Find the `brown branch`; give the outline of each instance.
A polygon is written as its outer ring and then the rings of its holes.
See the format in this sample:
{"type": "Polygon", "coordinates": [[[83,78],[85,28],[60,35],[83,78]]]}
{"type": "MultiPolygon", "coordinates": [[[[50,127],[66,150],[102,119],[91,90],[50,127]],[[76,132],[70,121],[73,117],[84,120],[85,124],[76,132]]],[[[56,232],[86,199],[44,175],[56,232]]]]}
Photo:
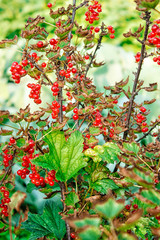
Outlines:
{"type": "Polygon", "coordinates": [[[89,0],[88,0],[86,1],[85,1],[75,8],[75,10],[77,10],[85,5],[87,5],[89,2],[89,0]]]}
{"type": "Polygon", "coordinates": [[[125,132],[124,131],[123,140],[126,140],[129,130],[129,128],[131,117],[133,105],[135,97],[135,94],[137,86],[139,79],[140,74],[142,69],[142,66],[145,54],[145,49],[147,37],[149,29],[150,23],[151,25],[150,19],[151,15],[150,17],[150,12],[146,11],[145,14],[144,20],[146,21],[145,31],[144,33],[144,37],[142,42],[141,53],[140,60],[138,66],[137,73],[136,71],[135,77],[132,93],[130,100],[130,101],[127,117],[126,124],[126,128],[128,128],[125,132]]]}
{"type": "Polygon", "coordinates": [[[104,29],[104,23],[102,23],[101,29],[101,33],[99,37],[97,45],[93,54],[91,57],[91,59],[88,65],[87,66],[85,76],[86,77],[89,70],[92,64],[98,50],[100,49],[103,36],[104,36],[102,33],[104,29]]]}
{"type": "Polygon", "coordinates": [[[153,130],[160,124],[160,122],[157,122],[154,126],[150,128],[151,129],[140,138],[137,140],[135,141],[138,142],[147,137],[152,131],[153,130]]]}

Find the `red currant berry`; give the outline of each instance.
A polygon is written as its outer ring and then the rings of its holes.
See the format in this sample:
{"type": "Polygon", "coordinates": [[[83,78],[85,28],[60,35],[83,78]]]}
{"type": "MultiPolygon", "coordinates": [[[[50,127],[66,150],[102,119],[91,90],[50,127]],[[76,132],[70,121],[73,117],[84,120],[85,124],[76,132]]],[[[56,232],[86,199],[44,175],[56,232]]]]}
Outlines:
{"type": "Polygon", "coordinates": [[[85,58],[87,61],[89,59],[89,55],[86,55],[85,58]]]}
{"type": "Polygon", "coordinates": [[[146,108],[144,107],[140,107],[140,111],[144,113],[145,111],[146,113],[146,108]]]}
{"type": "Polygon", "coordinates": [[[97,33],[101,30],[100,29],[99,27],[95,27],[94,31],[97,33]]]}
{"type": "Polygon", "coordinates": [[[48,3],[47,6],[49,8],[53,7],[52,6],[52,3],[48,3]]]}
{"type": "Polygon", "coordinates": [[[44,62],[40,65],[44,68],[45,68],[47,64],[44,62]]]}
{"type": "Polygon", "coordinates": [[[135,203],[133,206],[134,209],[137,209],[138,207],[137,203],[136,205],[135,203]]]}
{"type": "Polygon", "coordinates": [[[37,46],[38,48],[42,48],[44,45],[42,41],[38,41],[37,46]]]}
{"type": "Polygon", "coordinates": [[[78,120],[79,117],[76,113],[74,116],[73,114],[73,119],[76,120],[78,120]]]}
{"type": "Polygon", "coordinates": [[[73,231],[70,235],[72,239],[73,237],[73,239],[76,238],[76,235],[73,231]]]}

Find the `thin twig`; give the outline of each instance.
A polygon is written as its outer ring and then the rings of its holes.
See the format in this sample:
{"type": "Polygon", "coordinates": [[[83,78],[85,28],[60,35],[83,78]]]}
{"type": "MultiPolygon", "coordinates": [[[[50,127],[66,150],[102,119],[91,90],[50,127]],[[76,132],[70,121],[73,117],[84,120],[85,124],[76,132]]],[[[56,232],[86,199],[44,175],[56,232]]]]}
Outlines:
{"type": "Polygon", "coordinates": [[[153,170],[142,158],[137,155],[137,158],[141,161],[153,172],[153,170]]]}
{"type": "MultiPolygon", "coordinates": [[[[64,182],[60,182],[61,194],[62,201],[63,207],[63,211],[64,213],[66,209],[65,200],[65,196],[66,188],[64,182]]],[[[67,240],[71,240],[70,232],[71,234],[70,230],[70,227],[68,223],[66,222],[67,237],[67,240]]]]}
{"type": "Polygon", "coordinates": [[[97,45],[93,54],[91,57],[91,59],[88,65],[87,66],[85,76],[86,77],[89,70],[91,66],[96,55],[98,49],[100,48],[103,36],[104,36],[102,33],[104,29],[104,24],[102,23],[101,29],[101,33],[98,40],[97,45]]]}
{"type": "Polygon", "coordinates": [[[152,131],[154,129],[160,124],[160,122],[158,122],[153,126],[151,127],[149,131],[142,136],[142,137],[135,141],[137,142],[141,141],[143,139],[147,137],[145,136],[148,136],[152,131]]]}
{"type": "Polygon", "coordinates": [[[89,2],[89,0],[85,1],[75,8],[77,10],[85,5],[87,5],[89,2]]]}
{"type": "Polygon", "coordinates": [[[145,54],[145,50],[146,42],[148,34],[150,23],[151,25],[150,19],[151,15],[150,17],[150,12],[146,11],[145,13],[145,17],[144,18],[146,22],[144,37],[142,42],[141,53],[140,60],[138,66],[137,73],[136,71],[135,77],[132,93],[130,100],[130,102],[127,116],[126,125],[127,130],[125,131],[123,136],[123,140],[126,140],[129,130],[130,121],[131,119],[132,109],[135,97],[135,94],[137,86],[139,79],[140,74],[142,69],[142,66],[145,54]]]}

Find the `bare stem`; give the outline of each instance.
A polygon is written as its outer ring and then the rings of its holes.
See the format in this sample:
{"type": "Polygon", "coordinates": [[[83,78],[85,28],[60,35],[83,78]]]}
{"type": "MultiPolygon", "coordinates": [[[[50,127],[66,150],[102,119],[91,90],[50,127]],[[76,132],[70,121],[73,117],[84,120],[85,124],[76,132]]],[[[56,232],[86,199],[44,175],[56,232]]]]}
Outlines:
{"type": "Polygon", "coordinates": [[[145,14],[144,20],[146,21],[145,31],[144,33],[144,37],[142,42],[141,53],[140,60],[138,66],[137,72],[135,73],[135,77],[132,93],[130,100],[130,102],[127,116],[126,125],[127,130],[125,131],[123,136],[123,140],[126,140],[129,130],[129,128],[131,117],[133,105],[135,97],[135,94],[137,86],[139,79],[139,78],[142,68],[143,61],[145,57],[145,49],[147,37],[149,29],[150,23],[151,25],[150,18],[150,12],[146,11],[145,14]]]}
{"type": "MultiPolygon", "coordinates": [[[[62,182],[60,184],[61,191],[61,195],[63,206],[63,210],[64,212],[66,208],[65,201],[65,193],[66,189],[65,184],[66,183],[62,182]]],[[[68,223],[66,222],[67,237],[67,240],[71,240],[70,231],[70,227],[68,223]]]]}

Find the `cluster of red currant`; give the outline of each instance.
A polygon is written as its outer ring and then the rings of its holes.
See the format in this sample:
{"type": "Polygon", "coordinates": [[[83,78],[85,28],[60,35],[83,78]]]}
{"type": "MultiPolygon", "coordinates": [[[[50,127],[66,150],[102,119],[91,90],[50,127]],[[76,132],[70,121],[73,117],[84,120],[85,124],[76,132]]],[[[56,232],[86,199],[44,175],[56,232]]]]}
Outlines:
{"type": "MultiPolygon", "coordinates": [[[[159,23],[160,25],[160,18],[159,20],[155,20],[154,23],[156,24],[153,24],[151,28],[151,32],[148,35],[148,40],[149,44],[153,46],[154,45],[157,49],[158,50],[160,49],[160,28],[159,23]]],[[[154,60],[152,61],[157,62],[158,65],[160,65],[160,54],[158,51],[155,53],[158,55],[152,59],[154,60]]]]}
{"type": "Polygon", "coordinates": [[[31,167],[32,173],[30,173],[29,178],[31,179],[31,183],[35,185],[37,187],[42,186],[40,187],[45,187],[46,186],[44,178],[37,172],[36,167],[37,166],[33,165],[31,167]]]}
{"type": "Polygon", "coordinates": [[[99,27],[90,26],[90,32],[92,35],[94,29],[95,34],[96,32],[97,34],[100,30],[100,28],[99,27]]]}
{"type": "Polygon", "coordinates": [[[53,101],[51,106],[52,112],[52,114],[51,115],[53,119],[56,119],[58,116],[60,105],[57,101],[53,101]]]}
{"type": "Polygon", "coordinates": [[[55,170],[52,170],[48,172],[48,177],[45,177],[45,183],[51,185],[49,186],[54,186],[55,182],[53,181],[59,182],[57,181],[55,176],[56,172],[55,170]]]}
{"type": "Polygon", "coordinates": [[[11,146],[16,143],[16,140],[12,137],[11,136],[10,141],[8,144],[10,146],[11,146]]]}
{"type": "Polygon", "coordinates": [[[75,121],[79,119],[78,113],[78,109],[76,108],[74,108],[73,113],[74,113],[73,117],[73,121],[74,119],[75,121]]]}
{"type": "Polygon", "coordinates": [[[59,86],[57,82],[53,83],[53,86],[51,88],[51,90],[53,94],[53,96],[57,96],[59,91],[59,87],[58,89],[59,86]]]}
{"type": "Polygon", "coordinates": [[[132,213],[136,212],[134,211],[138,209],[138,205],[137,204],[133,204],[133,206],[131,205],[127,205],[126,204],[125,209],[128,211],[132,210],[132,213]],[[133,208],[132,209],[132,207],[133,207],[133,208]]]}
{"type": "Polygon", "coordinates": [[[140,52],[139,52],[135,55],[135,60],[137,64],[140,60],[141,54],[140,52]]]}
{"type": "Polygon", "coordinates": [[[113,27],[113,25],[112,27],[111,25],[107,27],[109,34],[110,39],[114,39],[115,37],[114,32],[115,34],[115,31],[113,27]]]}
{"type": "Polygon", "coordinates": [[[13,155],[8,153],[8,149],[7,148],[4,152],[3,150],[4,155],[3,156],[3,163],[5,167],[7,167],[11,164],[8,163],[13,159],[13,155]]]}
{"type": "Polygon", "coordinates": [[[25,150],[24,150],[26,153],[27,154],[23,156],[22,161],[22,167],[24,167],[24,169],[19,169],[17,172],[18,175],[21,176],[22,179],[25,179],[26,177],[30,172],[29,168],[31,164],[32,167],[31,161],[33,158],[38,157],[38,154],[35,154],[33,157],[35,143],[33,140],[29,140],[28,144],[29,144],[25,150]]]}
{"type": "Polygon", "coordinates": [[[11,201],[9,197],[9,190],[8,192],[4,186],[3,186],[1,187],[0,188],[0,192],[3,193],[3,197],[5,197],[1,199],[0,209],[1,208],[2,208],[1,213],[3,215],[6,217],[8,216],[8,208],[7,204],[11,201]]]}
{"type": "Polygon", "coordinates": [[[68,98],[68,100],[72,100],[73,97],[72,96],[70,92],[67,92],[66,94],[68,98]]]}
{"type": "Polygon", "coordinates": [[[29,93],[29,98],[34,99],[34,102],[37,104],[41,104],[42,100],[40,99],[40,95],[41,85],[39,84],[30,83],[26,86],[29,88],[31,88],[30,95],[29,93]]]}
{"type": "Polygon", "coordinates": [[[141,124],[139,123],[142,123],[142,127],[141,131],[144,133],[148,131],[148,127],[146,127],[147,125],[147,123],[143,121],[147,120],[146,119],[146,117],[141,114],[146,112],[146,108],[144,107],[140,107],[140,109],[141,113],[138,113],[136,117],[137,117],[137,121],[136,119],[137,123],[141,124]]]}
{"type": "Polygon", "coordinates": [[[53,49],[57,50],[61,48],[58,46],[57,47],[58,40],[53,38],[49,40],[50,45],[54,46],[53,47],[53,49]]]}
{"type": "Polygon", "coordinates": [[[12,75],[12,79],[16,82],[14,83],[19,84],[20,82],[21,77],[25,76],[27,74],[26,70],[22,67],[23,66],[17,63],[19,62],[13,62],[11,67],[10,70],[10,71],[12,75]]]}
{"type": "Polygon", "coordinates": [[[62,69],[61,71],[60,69],[59,75],[62,76],[67,77],[65,78],[70,78],[71,77],[71,73],[74,74],[78,73],[77,72],[77,69],[75,68],[71,68],[73,67],[73,63],[69,62],[71,63],[68,63],[68,67],[69,67],[66,71],[62,69]]]}
{"type": "MultiPolygon", "coordinates": [[[[111,122],[110,126],[111,128],[110,129],[109,136],[111,139],[114,135],[114,128],[112,127],[115,127],[115,123],[113,122],[111,122]]],[[[103,129],[102,127],[102,132],[106,137],[107,133],[106,130],[107,132],[107,128],[105,126],[103,129]]]]}
{"type": "MultiPolygon", "coordinates": [[[[101,119],[102,115],[97,108],[93,113],[93,114],[95,117],[95,122],[93,122],[93,125],[101,128],[102,126],[101,119]]],[[[93,107],[92,106],[92,108],[93,108],[93,107]]]]}
{"type": "Polygon", "coordinates": [[[94,21],[99,20],[99,13],[102,12],[102,5],[98,3],[100,2],[96,1],[93,1],[93,5],[89,5],[88,10],[85,14],[86,18],[84,19],[87,21],[91,24],[93,24],[94,21]]]}

